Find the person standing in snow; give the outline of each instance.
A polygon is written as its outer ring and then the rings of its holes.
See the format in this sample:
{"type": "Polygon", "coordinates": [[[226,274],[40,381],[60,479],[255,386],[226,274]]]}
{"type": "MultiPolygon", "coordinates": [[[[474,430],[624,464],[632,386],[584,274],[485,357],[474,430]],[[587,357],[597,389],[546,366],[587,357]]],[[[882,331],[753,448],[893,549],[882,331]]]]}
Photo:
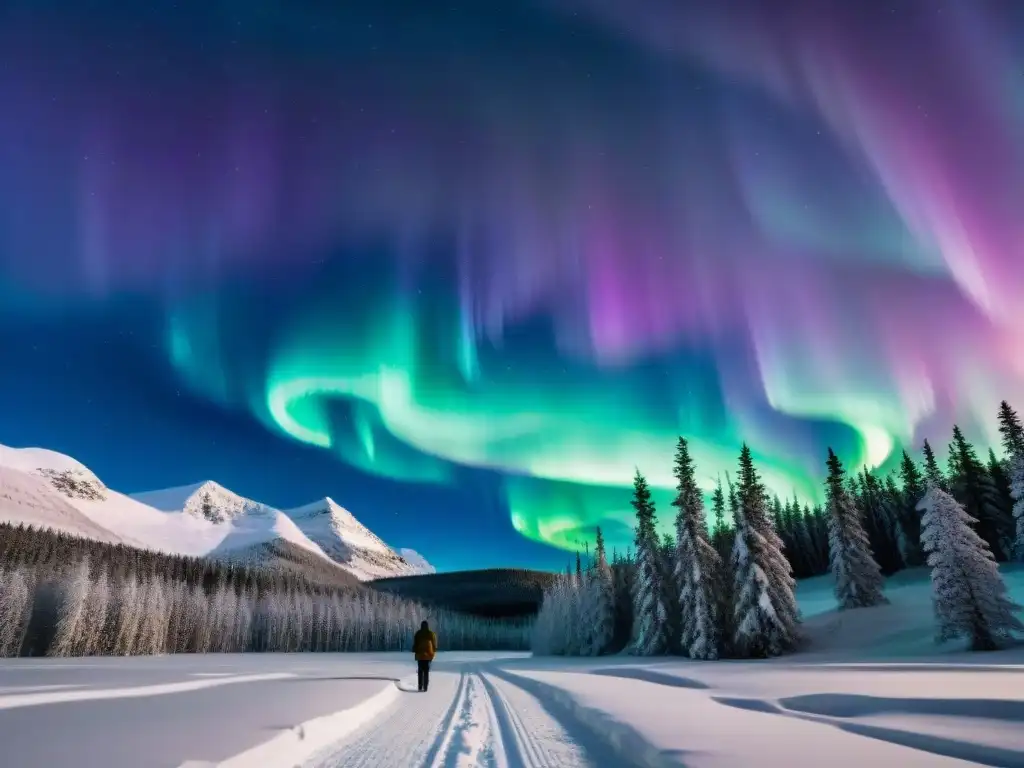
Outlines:
{"type": "Polygon", "coordinates": [[[426,692],[429,684],[429,675],[430,665],[437,651],[437,636],[429,627],[428,623],[425,619],[413,639],[413,650],[418,668],[418,692],[426,692]]]}

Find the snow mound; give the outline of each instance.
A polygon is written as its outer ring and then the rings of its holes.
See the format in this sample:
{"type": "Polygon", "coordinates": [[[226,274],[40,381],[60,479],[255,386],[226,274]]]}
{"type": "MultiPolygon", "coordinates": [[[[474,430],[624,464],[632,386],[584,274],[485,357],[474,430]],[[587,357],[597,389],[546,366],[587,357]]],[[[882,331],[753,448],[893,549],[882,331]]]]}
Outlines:
{"type": "Polygon", "coordinates": [[[286,511],[305,535],[314,542],[333,560],[361,580],[369,580],[393,576],[414,575],[422,573],[422,566],[411,564],[356,519],[354,515],[327,496],[321,500],[286,511]]]}

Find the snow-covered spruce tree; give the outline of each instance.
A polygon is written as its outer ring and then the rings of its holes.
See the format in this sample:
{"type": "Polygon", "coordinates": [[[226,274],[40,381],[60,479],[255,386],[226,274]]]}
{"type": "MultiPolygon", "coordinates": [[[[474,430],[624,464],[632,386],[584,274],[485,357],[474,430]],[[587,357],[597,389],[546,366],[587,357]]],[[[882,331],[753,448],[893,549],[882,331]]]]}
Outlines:
{"type": "Polygon", "coordinates": [[[596,530],[596,545],[593,565],[589,572],[589,579],[587,589],[587,614],[589,626],[588,645],[585,651],[586,655],[597,656],[608,652],[613,641],[615,628],[615,599],[611,568],[608,563],[602,531],[599,526],[596,530]]]}
{"type": "Polygon", "coordinates": [[[882,489],[876,477],[865,469],[857,475],[857,495],[853,497],[862,523],[868,535],[870,550],[883,573],[890,574],[902,568],[902,560],[899,554],[895,525],[895,521],[890,518],[884,502],[882,489]]]}
{"type": "Polygon", "coordinates": [[[631,550],[627,550],[626,555],[615,558],[612,569],[615,592],[615,638],[613,642],[613,648],[620,649],[626,647],[630,644],[633,635],[634,615],[634,608],[633,599],[636,576],[635,560],[631,550]]]}
{"type": "Polygon", "coordinates": [[[574,617],[576,611],[575,606],[578,601],[579,582],[571,571],[559,577],[544,592],[541,607],[533,628],[531,647],[535,655],[578,655],[581,649],[578,640],[580,628],[574,617]]]}
{"type": "Polygon", "coordinates": [[[721,479],[719,478],[712,496],[713,526],[711,540],[721,561],[725,561],[731,551],[730,528],[725,519],[726,504],[721,479]]]}
{"type": "Polygon", "coordinates": [[[69,577],[63,582],[59,600],[56,633],[47,651],[50,656],[64,657],[85,655],[88,638],[85,631],[85,622],[92,584],[90,572],[90,564],[88,558],[83,558],[77,565],[69,577]]]}
{"type": "Polygon", "coordinates": [[[753,462],[749,447],[744,444],[740,457],[736,537],[732,559],[735,576],[732,648],[737,655],[744,657],[767,657],[780,655],[795,648],[799,641],[799,613],[793,591],[795,584],[790,573],[790,567],[781,550],[782,543],[773,529],[766,506],[766,494],[753,462]]]}
{"type": "Polygon", "coordinates": [[[903,512],[901,495],[893,473],[889,473],[885,478],[881,491],[880,503],[885,517],[889,522],[900,569],[908,567],[907,556],[909,549],[906,532],[902,519],[903,512]]]}
{"type": "MultiPolygon", "coordinates": [[[[110,587],[106,566],[101,566],[91,585],[89,596],[83,621],[84,655],[101,655],[105,653],[110,641],[105,633],[111,600],[110,587]]],[[[177,650],[172,647],[172,651],[177,650]]]]}
{"type": "Polygon", "coordinates": [[[999,502],[999,495],[991,476],[979,459],[974,448],[966,439],[959,427],[953,426],[953,440],[950,446],[950,470],[947,489],[964,507],[968,515],[974,520],[978,534],[985,540],[997,561],[1009,559],[1013,543],[1013,520],[1011,510],[1002,508],[999,502]]]}
{"type": "Polygon", "coordinates": [[[1012,501],[1012,515],[1014,522],[1014,539],[1012,547],[1012,553],[1015,560],[1024,562],[1024,426],[1017,414],[1005,400],[1000,405],[998,418],[1003,447],[1007,460],[1007,471],[1009,488],[1012,501]]]}
{"type": "Polygon", "coordinates": [[[928,440],[924,440],[923,446],[924,464],[924,478],[927,483],[931,483],[945,490],[947,489],[946,479],[943,475],[934,452],[928,440]]]}
{"type": "Polygon", "coordinates": [[[902,483],[901,497],[900,520],[904,535],[904,549],[902,553],[904,561],[909,568],[924,565],[925,559],[920,543],[920,514],[917,507],[925,492],[924,481],[918,466],[904,449],[899,470],[902,483]]]}
{"type": "Polygon", "coordinates": [[[1015,536],[1013,546],[1014,559],[1018,561],[1024,561],[1024,454],[1018,454],[1011,460],[1009,472],[1011,495],[1014,501],[1012,512],[1015,523],[1015,536]]]}
{"type": "Polygon", "coordinates": [[[989,447],[986,468],[996,490],[999,505],[1001,509],[1007,510],[1011,517],[1014,501],[1011,493],[1009,473],[1011,461],[998,458],[994,450],[994,448],[989,447]]]}
{"type": "Polygon", "coordinates": [[[660,570],[658,579],[661,586],[662,603],[666,612],[665,633],[668,652],[678,652],[680,645],[679,605],[680,599],[677,582],[674,575],[676,567],[676,544],[674,535],[667,533],[662,535],[659,557],[660,570]]]}
{"type": "Polygon", "coordinates": [[[1005,400],[1001,402],[998,417],[1000,433],[1004,451],[1007,457],[1012,457],[1024,454],[1024,425],[1012,407],[1005,400]]]}
{"type": "Polygon", "coordinates": [[[34,585],[31,576],[26,573],[25,569],[19,567],[14,569],[0,569],[0,657],[18,656],[25,639],[34,592],[34,585]]]}
{"type": "Polygon", "coordinates": [[[793,536],[796,549],[799,553],[799,559],[801,566],[800,576],[805,577],[814,576],[817,572],[815,562],[816,557],[814,541],[809,527],[807,518],[801,509],[798,501],[795,497],[791,503],[790,512],[792,519],[793,536]]]}
{"type": "Polygon", "coordinates": [[[646,480],[637,469],[634,480],[634,493],[632,502],[637,520],[635,535],[637,573],[634,588],[634,638],[632,650],[636,655],[651,656],[663,654],[668,651],[666,632],[667,615],[662,598],[659,539],[656,530],[656,510],[646,480]]]}
{"type": "Polygon", "coordinates": [[[572,573],[567,577],[566,604],[564,631],[564,651],[566,655],[577,656],[581,655],[584,649],[586,628],[583,615],[584,601],[584,584],[582,570],[578,573],[572,573]]]}
{"type": "Polygon", "coordinates": [[[721,577],[720,559],[709,541],[702,492],[696,483],[694,463],[689,453],[687,441],[680,436],[677,446],[674,470],[677,483],[677,493],[673,505],[678,510],[675,521],[676,535],[676,560],[674,576],[679,596],[680,647],[685,655],[697,659],[717,659],[721,652],[720,591],[718,587],[721,577]]]}
{"type": "Polygon", "coordinates": [[[973,650],[995,650],[1015,632],[1024,632],[1024,626],[1014,614],[1020,609],[1009,597],[997,565],[985,542],[973,529],[971,517],[955,499],[936,485],[930,483],[928,490],[920,505],[922,512],[922,540],[932,570],[933,602],[937,623],[937,641],[941,642],[958,637],[969,638],[973,650]]]}
{"type": "Polygon", "coordinates": [[[836,454],[829,448],[827,461],[828,475],[826,482],[830,560],[830,568],[835,579],[835,595],[840,609],[866,607],[887,603],[883,593],[883,579],[878,565],[872,556],[867,535],[859,518],[859,513],[844,482],[845,472],[836,454]]]}

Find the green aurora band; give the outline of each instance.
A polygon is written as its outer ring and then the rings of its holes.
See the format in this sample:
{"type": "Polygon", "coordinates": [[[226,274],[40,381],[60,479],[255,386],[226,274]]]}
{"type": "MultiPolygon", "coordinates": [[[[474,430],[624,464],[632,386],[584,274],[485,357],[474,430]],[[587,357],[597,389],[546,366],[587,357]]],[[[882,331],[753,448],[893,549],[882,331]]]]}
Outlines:
{"type": "MultiPolygon", "coordinates": [[[[227,354],[230,344],[217,342],[239,333],[223,329],[225,316],[243,328],[237,309],[209,299],[178,308],[168,316],[167,345],[174,366],[195,391],[224,405],[240,403],[271,428],[291,438],[335,453],[341,460],[368,473],[400,481],[445,484],[458,483],[458,466],[496,471],[501,478],[513,527],[524,537],[572,551],[591,539],[594,525],[603,525],[615,546],[628,547],[631,536],[630,488],[636,468],[646,475],[654,490],[664,532],[671,529],[672,452],[680,434],[689,440],[706,492],[732,472],[744,437],[731,416],[701,421],[695,414],[721,412],[720,393],[672,394],[678,411],[667,416],[662,402],[656,406],[645,396],[641,378],[633,371],[591,369],[585,377],[573,369],[553,370],[523,363],[508,350],[492,348],[484,355],[459,310],[436,312],[423,297],[418,304],[393,297],[372,307],[308,298],[274,335],[260,383],[247,376],[229,376],[239,364],[227,354]],[[339,419],[339,405],[349,416],[339,419]]],[[[752,446],[768,487],[781,496],[812,503],[821,497],[816,467],[801,456],[788,462],[767,437],[752,446]]],[[[851,420],[855,439],[838,440],[852,466],[881,463],[896,443],[888,432],[851,420]]],[[[837,417],[820,403],[804,400],[806,409],[788,409],[793,415],[837,417]]]]}

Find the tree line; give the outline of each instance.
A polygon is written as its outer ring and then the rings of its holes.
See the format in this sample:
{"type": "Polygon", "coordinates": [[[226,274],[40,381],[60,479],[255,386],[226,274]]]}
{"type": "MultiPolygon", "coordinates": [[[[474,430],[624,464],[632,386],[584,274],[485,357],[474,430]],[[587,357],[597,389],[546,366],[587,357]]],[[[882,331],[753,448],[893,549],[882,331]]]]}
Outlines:
{"type": "Polygon", "coordinates": [[[657,537],[657,513],[645,477],[636,471],[632,503],[636,516],[634,548],[624,556],[613,553],[610,563],[598,528],[595,552],[585,569],[577,552],[576,566],[546,590],[531,642],[538,654],[596,655],[627,650],[644,656],[677,653],[699,659],[770,657],[794,651],[804,643],[794,591],[796,579],[832,572],[838,608],[847,609],[885,604],[884,577],[907,567],[931,566],[938,641],[967,637],[973,649],[995,649],[1023,630],[996,563],[1024,559],[1024,428],[1016,412],[1004,400],[998,414],[1003,456],[990,449],[986,462],[955,425],[944,472],[930,444],[925,440],[921,466],[904,450],[898,469],[883,476],[867,470],[849,474],[831,448],[827,451],[824,505],[809,506],[767,494],[747,445],[741,449],[736,480],[719,481],[711,496],[711,526],[687,441],[680,437],[675,454],[675,536],[657,537]]]}
{"type": "Polygon", "coordinates": [[[418,623],[426,617],[438,632],[443,649],[454,650],[527,649],[531,621],[490,619],[424,605],[362,586],[346,587],[319,581],[300,573],[233,562],[176,556],[99,542],[48,529],[0,523],[0,656],[69,656],[268,651],[409,651],[418,623]]]}

